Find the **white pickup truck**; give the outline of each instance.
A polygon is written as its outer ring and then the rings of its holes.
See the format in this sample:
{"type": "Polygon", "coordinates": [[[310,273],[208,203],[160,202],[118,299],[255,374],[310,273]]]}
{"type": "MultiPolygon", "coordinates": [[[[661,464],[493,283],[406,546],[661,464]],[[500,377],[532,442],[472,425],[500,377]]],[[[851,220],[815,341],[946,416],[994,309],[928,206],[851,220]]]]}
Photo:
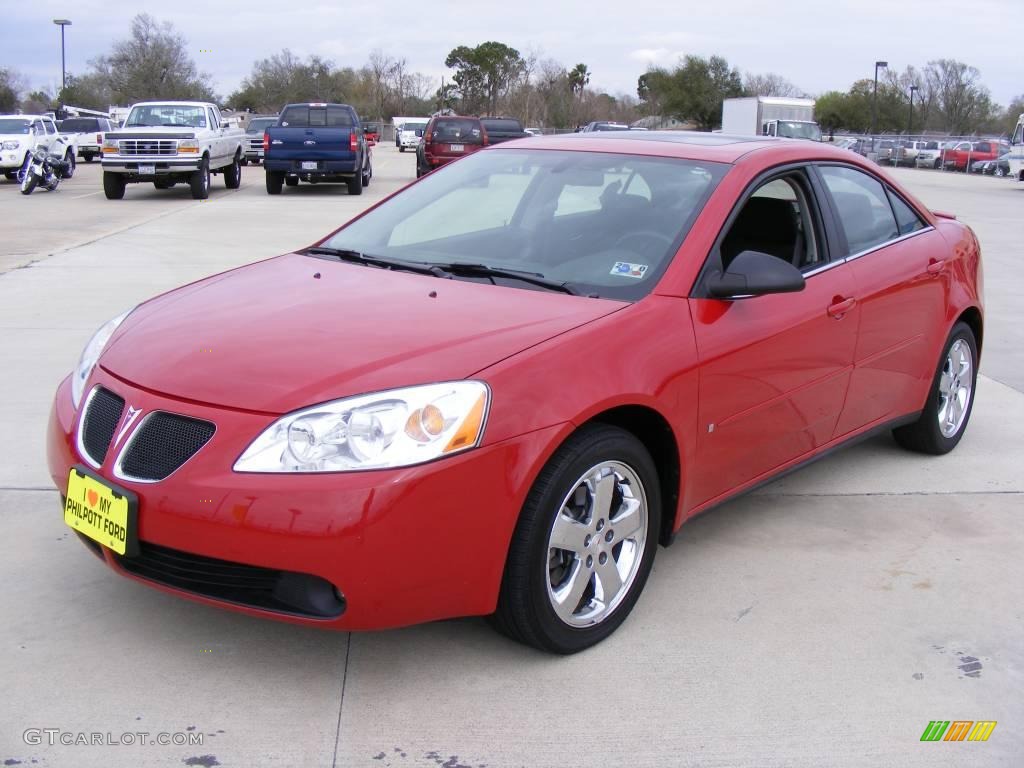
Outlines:
{"type": "Polygon", "coordinates": [[[59,135],[53,119],[45,115],[0,115],[0,169],[8,180],[20,181],[19,175],[25,166],[27,158],[37,146],[45,146],[50,153],[63,154],[65,160],[69,162],[69,172],[63,177],[70,178],[74,171],[75,146],[69,142],[59,143],[59,135]]]}
{"type": "Polygon", "coordinates": [[[103,187],[107,199],[122,199],[127,183],[152,182],[157,189],[168,189],[179,183],[189,183],[193,199],[206,199],[209,195],[211,173],[223,174],[227,189],[236,189],[240,186],[244,133],[241,128],[226,125],[218,107],[212,103],[177,101],[162,102],[144,102],[133,105],[123,127],[105,135],[102,150],[103,187]]]}

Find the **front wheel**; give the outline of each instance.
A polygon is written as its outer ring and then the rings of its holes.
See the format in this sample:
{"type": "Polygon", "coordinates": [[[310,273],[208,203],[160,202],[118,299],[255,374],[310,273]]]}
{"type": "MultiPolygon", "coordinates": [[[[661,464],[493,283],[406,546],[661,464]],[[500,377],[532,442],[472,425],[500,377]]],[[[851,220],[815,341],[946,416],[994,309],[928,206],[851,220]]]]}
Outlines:
{"type": "Polygon", "coordinates": [[[123,175],[106,171],[103,174],[103,186],[106,199],[119,200],[124,197],[126,186],[126,182],[123,175]]]}
{"type": "Polygon", "coordinates": [[[35,173],[31,169],[25,173],[25,174],[21,184],[21,193],[24,195],[29,195],[33,192],[37,185],[39,180],[35,173]]]}
{"type": "Polygon", "coordinates": [[[372,166],[370,162],[368,162],[363,172],[362,179],[362,185],[364,188],[369,186],[372,176],[372,166]]]}
{"type": "Polygon", "coordinates": [[[226,189],[239,189],[241,180],[241,160],[237,154],[232,163],[223,173],[225,185],[226,189]]]}
{"type": "Polygon", "coordinates": [[[621,625],[637,602],[654,560],[661,517],[661,503],[657,470],[647,448],[631,433],[609,425],[589,425],[576,432],[561,446],[541,472],[527,498],[511,541],[496,612],[490,619],[499,631],[518,641],[553,653],[568,654],[581,651],[605,639],[621,625]]]}
{"type": "Polygon", "coordinates": [[[210,189],[210,179],[209,160],[204,157],[201,162],[199,169],[192,173],[190,180],[191,195],[193,199],[200,200],[208,198],[210,189]]]}
{"type": "Polygon", "coordinates": [[[941,456],[955,448],[965,432],[972,411],[977,375],[978,354],[974,333],[966,323],[958,322],[953,328],[943,350],[925,406],[916,422],[893,430],[894,437],[901,446],[914,451],[941,456]]]}

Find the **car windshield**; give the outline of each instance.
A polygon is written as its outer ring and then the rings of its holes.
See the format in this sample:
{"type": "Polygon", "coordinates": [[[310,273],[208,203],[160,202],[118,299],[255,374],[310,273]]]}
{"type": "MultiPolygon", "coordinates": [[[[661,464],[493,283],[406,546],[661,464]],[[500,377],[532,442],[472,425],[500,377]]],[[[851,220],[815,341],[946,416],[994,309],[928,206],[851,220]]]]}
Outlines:
{"type": "Polygon", "coordinates": [[[790,138],[807,139],[817,141],[821,141],[821,132],[819,126],[815,123],[810,122],[788,121],[780,121],[778,125],[778,136],[790,138]]]}
{"type": "Polygon", "coordinates": [[[277,121],[277,118],[264,118],[262,119],[254,119],[249,122],[245,131],[250,134],[261,133],[267,128],[274,125],[277,121]]]}
{"type": "Polygon", "coordinates": [[[30,121],[19,119],[0,119],[0,134],[29,134],[30,121]]]}
{"type": "Polygon", "coordinates": [[[61,132],[66,133],[79,133],[101,131],[98,119],[94,118],[71,118],[63,121],[60,127],[61,132]]]}
{"type": "Polygon", "coordinates": [[[126,120],[125,127],[150,127],[165,126],[203,128],[207,125],[205,108],[198,106],[168,105],[146,105],[134,107],[126,120]]]}
{"type": "Polygon", "coordinates": [[[488,132],[520,132],[522,129],[517,121],[509,119],[495,119],[482,119],[481,122],[488,132]]]}
{"type": "Polygon", "coordinates": [[[501,269],[525,271],[569,286],[577,293],[633,301],[650,292],[728,167],[724,164],[604,153],[543,150],[491,150],[470,155],[428,176],[339,231],[323,246],[409,262],[441,264],[482,264],[501,269]]]}

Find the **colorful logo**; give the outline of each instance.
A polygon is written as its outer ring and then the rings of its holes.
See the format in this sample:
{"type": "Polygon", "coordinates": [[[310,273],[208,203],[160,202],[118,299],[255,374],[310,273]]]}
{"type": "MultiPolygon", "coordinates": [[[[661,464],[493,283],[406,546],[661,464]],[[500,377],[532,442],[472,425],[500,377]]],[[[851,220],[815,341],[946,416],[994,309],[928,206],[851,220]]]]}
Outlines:
{"type": "Polygon", "coordinates": [[[997,721],[930,721],[919,740],[924,741],[987,741],[997,724],[997,721]]]}

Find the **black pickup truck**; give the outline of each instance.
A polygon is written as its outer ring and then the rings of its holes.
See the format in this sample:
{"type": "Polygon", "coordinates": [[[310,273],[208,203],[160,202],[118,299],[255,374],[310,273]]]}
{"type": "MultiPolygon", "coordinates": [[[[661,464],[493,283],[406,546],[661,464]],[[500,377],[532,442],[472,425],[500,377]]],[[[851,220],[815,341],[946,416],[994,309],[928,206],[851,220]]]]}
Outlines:
{"type": "Polygon", "coordinates": [[[532,134],[525,132],[520,121],[514,118],[502,117],[484,117],[480,119],[487,134],[488,144],[496,144],[516,139],[529,138],[532,134]]]}
{"type": "Polygon", "coordinates": [[[358,114],[351,106],[343,104],[313,103],[301,103],[285,105],[276,123],[265,130],[264,139],[266,185],[268,194],[280,194],[283,185],[296,186],[300,180],[311,183],[326,182],[343,182],[347,184],[349,193],[359,195],[372,178],[371,150],[364,136],[358,114]]]}

